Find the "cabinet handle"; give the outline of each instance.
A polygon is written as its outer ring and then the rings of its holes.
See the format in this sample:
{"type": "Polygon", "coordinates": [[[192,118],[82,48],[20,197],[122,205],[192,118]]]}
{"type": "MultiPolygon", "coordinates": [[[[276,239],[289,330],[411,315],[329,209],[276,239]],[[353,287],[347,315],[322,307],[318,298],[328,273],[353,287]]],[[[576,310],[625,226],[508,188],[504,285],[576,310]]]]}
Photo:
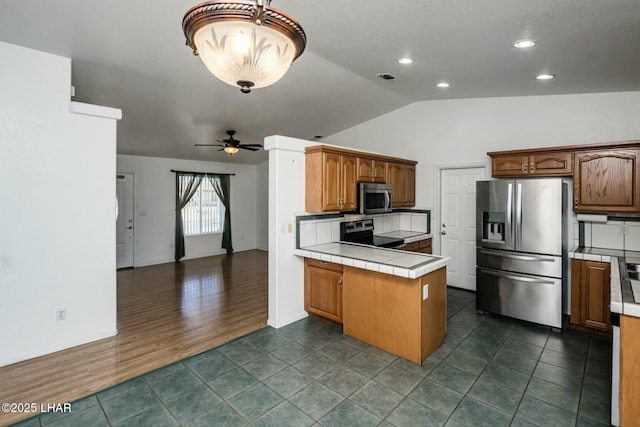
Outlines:
{"type": "Polygon", "coordinates": [[[574,207],[576,207],[577,209],[578,205],[578,201],[576,198],[574,201],[574,207]]]}
{"type": "Polygon", "coordinates": [[[535,172],[534,163],[531,163],[530,166],[530,173],[534,174],[533,173],[535,172]]]}
{"type": "Polygon", "coordinates": [[[527,173],[527,164],[522,164],[522,171],[525,173],[527,173]]]}
{"type": "Polygon", "coordinates": [[[342,275],[339,279],[339,285],[342,289],[343,283],[343,279],[342,275]]]}

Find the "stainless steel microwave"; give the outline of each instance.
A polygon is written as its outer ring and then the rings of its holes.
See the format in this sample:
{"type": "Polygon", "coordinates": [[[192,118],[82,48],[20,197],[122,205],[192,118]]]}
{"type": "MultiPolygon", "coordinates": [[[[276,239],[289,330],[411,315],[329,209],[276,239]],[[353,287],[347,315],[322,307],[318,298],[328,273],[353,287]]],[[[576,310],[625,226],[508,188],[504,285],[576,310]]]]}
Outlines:
{"type": "Polygon", "coordinates": [[[392,208],[392,187],[386,184],[368,183],[359,183],[359,197],[358,202],[359,212],[363,214],[391,212],[392,208]]]}

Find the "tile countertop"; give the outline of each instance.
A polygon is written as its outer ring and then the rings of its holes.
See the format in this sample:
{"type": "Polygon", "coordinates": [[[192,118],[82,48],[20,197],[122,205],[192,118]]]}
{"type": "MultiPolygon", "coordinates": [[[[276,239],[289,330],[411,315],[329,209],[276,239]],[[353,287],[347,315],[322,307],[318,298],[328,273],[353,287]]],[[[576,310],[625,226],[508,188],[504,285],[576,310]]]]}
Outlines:
{"type": "Polygon", "coordinates": [[[410,243],[421,240],[432,238],[433,234],[429,233],[429,234],[422,232],[410,231],[400,230],[389,232],[384,233],[376,234],[376,236],[396,238],[399,239],[404,239],[405,243],[410,243]]]}
{"type": "Polygon", "coordinates": [[[446,266],[450,258],[392,249],[381,248],[353,243],[339,242],[310,246],[299,249],[294,249],[293,253],[298,256],[355,267],[411,279],[417,278],[446,266]]]}
{"type": "Polygon", "coordinates": [[[611,269],[610,294],[610,312],[637,317],[640,317],[640,304],[635,302],[632,288],[630,282],[626,280],[622,280],[620,276],[619,258],[640,258],[640,253],[627,251],[597,248],[583,247],[575,247],[570,250],[569,255],[570,258],[610,263],[611,269]]]}

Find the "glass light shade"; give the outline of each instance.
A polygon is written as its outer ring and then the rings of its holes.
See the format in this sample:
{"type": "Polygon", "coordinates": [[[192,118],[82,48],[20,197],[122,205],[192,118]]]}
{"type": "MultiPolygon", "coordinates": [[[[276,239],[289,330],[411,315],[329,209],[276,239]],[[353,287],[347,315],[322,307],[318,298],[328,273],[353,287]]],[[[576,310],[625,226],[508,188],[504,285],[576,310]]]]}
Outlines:
{"type": "Polygon", "coordinates": [[[281,79],[290,67],[295,57],[296,51],[293,41],[282,33],[263,25],[259,25],[246,21],[221,21],[207,24],[197,31],[194,36],[194,41],[200,57],[210,72],[223,81],[233,86],[241,86],[240,81],[253,83],[253,88],[260,88],[268,86],[281,79]]]}
{"type": "Polygon", "coordinates": [[[225,152],[231,155],[236,153],[240,150],[236,147],[230,146],[228,146],[224,148],[224,150],[225,152]]]}

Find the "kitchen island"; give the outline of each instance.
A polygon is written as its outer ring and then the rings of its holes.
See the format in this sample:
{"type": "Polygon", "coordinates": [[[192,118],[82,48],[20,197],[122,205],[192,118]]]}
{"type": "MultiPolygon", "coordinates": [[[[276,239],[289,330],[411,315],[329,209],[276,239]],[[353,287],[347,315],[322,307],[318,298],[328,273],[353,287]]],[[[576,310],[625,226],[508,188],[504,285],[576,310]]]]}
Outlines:
{"type": "Polygon", "coordinates": [[[360,340],[419,364],[443,344],[446,331],[446,265],[449,258],[340,242],[295,249],[294,254],[305,258],[305,307],[309,312],[310,297],[317,296],[322,300],[319,305],[326,303],[327,296],[338,305],[334,317],[325,316],[342,322],[344,334],[360,340]],[[316,291],[317,287],[326,287],[331,283],[335,284],[330,292],[316,291]],[[322,265],[327,268],[328,274],[322,275],[322,265]]]}

